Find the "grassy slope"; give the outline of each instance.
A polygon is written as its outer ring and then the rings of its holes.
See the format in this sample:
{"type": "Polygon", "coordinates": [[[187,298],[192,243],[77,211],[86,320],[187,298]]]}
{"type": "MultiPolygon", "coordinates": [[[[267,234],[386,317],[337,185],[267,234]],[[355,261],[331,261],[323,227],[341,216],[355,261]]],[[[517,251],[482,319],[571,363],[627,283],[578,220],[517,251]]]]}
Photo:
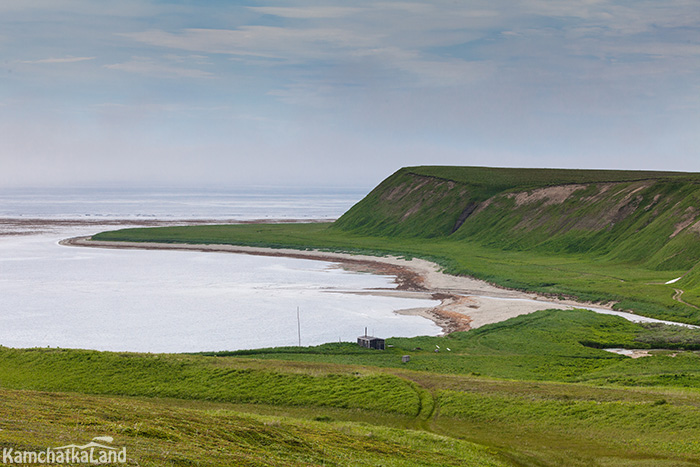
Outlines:
{"type": "Polygon", "coordinates": [[[199,399],[228,402],[265,403],[284,405],[323,406],[349,408],[358,408],[416,416],[420,410],[420,400],[414,389],[404,381],[395,377],[370,371],[355,372],[347,369],[309,368],[299,365],[288,368],[273,365],[237,364],[228,365],[226,361],[179,355],[114,353],[91,351],[44,349],[25,350],[1,349],[0,380],[5,387],[58,391],[88,391],[94,394],[111,394],[199,399]]]}
{"type": "Polygon", "coordinates": [[[630,322],[618,317],[580,310],[576,311],[550,311],[521,316],[463,333],[454,333],[446,337],[393,338],[389,341],[393,347],[384,352],[365,352],[353,344],[329,344],[300,350],[296,348],[259,349],[209,355],[247,356],[258,359],[281,359],[311,363],[318,362],[392,368],[407,368],[417,371],[445,374],[475,375],[514,380],[607,384],[631,386],[668,386],[692,388],[700,387],[700,361],[694,353],[683,353],[682,357],[666,357],[672,351],[657,351],[657,357],[635,360],[598,349],[615,347],[645,349],[682,348],[697,349],[700,342],[700,330],[685,329],[675,332],[687,335],[671,335],[674,327],[650,328],[630,322]],[[409,364],[401,364],[400,356],[405,354],[412,355],[409,364]],[[436,345],[443,349],[435,354],[436,345]]]}
{"type": "Polygon", "coordinates": [[[698,220],[700,200],[700,175],[683,173],[474,168],[434,167],[404,168],[387,179],[335,223],[334,228],[363,235],[432,238],[449,238],[458,243],[471,242],[497,250],[534,252],[547,255],[583,254],[615,262],[626,262],[654,270],[688,270],[700,260],[700,234],[687,229],[698,220]],[[551,191],[555,185],[569,191],[561,198],[551,191]],[[519,200],[515,194],[541,194],[519,200]],[[547,196],[542,189],[550,189],[547,196]],[[677,232],[679,226],[686,230],[677,232]]]}
{"type": "Polygon", "coordinates": [[[392,339],[393,348],[384,352],[364,350],[354,345],[329,344],[315,348],[270,349],[215,356],[126,354],[72,350],[38,349],[28,350],[0,349],[1,444],[17,448],[42,446],[80,435],[81,439],[109,433],[135,453],[140,464],[155,464],[163,454],[180,460],[172,464],[215,465],[240,456],[252,465],[263,465],[263,456],[294,463],[356,465],[473,465],[457,456],[490,458],[485,450],[460,442],[383,428],[428,430],[455,439],[471,440],[487,446],[514,465],[684,465],[700,462],[700,405],[698,356],[690,352],[673,358],[663,355],[634,360],[580,345],[581,339],[601,345],[633,344],[649,331],[619,318],[584,312],[549,311],[521,317],[448,338],[392,339]],[[237,411],[264,413],[272,405],[271,413],[286,413],[294,418],[275,421],[238,415],[237,411]],[[299,421],[313,419],[339,421],[325,425],[299,421]],[[97,396],[54,395],[55,391],[101,395],[97,396]],[[374,424],[370,427],[339,423],[359,420],[374,424]],[[401,354],[413,355],[410,364],[400,364],[401,354]],[[114,396],[135,396],[147,399],[125,399],[114,396]],[[201,407],[216,407],[219,411],[202,411],[201,407]],[[437,342],[443,352],[431,352],[437,342]],[[251,401],[262,405],[242,407],[251,401]],[[27,391],[51,391],[48,395],[27,391]]]}
{"type": "Polygon", "coordinates": [[[463,441],[430,434],[355,423],[326,421],[321,422],[276,416],[263,416],[236,412],[225,406],[216,406],[159,399],[150,400],[118,397],[101,397],[72,394],[43,393],[32,391],[0,390],[0,446],[17,451],[43,451],[47,448],[74,443],[85,444],[94,437],[108,435],[114,438],[113,446],[127,449],[127,465],[156,466],[300,466],[319,465],[458,466],[469,465],[506,466],[485,448],[463,441]]]}
{"type": "Polygon", "coordinates": [[[451,234],[457,218],[470,203],[482,203],[488,199],[501,194],[569,184],[642,183],[650,180],[659,181],[663,184],[690,184],[700,182],[700,174],[671,172],[545,169],[518,169],[474,167],[448,167],[426,166],[403,168],[386,179],[337,221],[336,225],[339,229],[374,235],[394,235],[429,238],[451,234]]]}

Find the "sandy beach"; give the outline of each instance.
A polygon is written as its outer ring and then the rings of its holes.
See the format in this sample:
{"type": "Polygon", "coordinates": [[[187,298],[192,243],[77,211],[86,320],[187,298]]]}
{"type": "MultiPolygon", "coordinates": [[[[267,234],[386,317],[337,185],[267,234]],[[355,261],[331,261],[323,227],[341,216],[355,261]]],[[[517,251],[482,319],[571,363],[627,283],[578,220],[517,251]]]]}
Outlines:
{"type": "MultiPolygon", "coordinates": [[[[555,299],[535,294],[502,288],[480,280],[465,276],[455,276],[443,273],[437,264],[416,258],[410,260],[389,256],[383,257],[308,250],[277,249],[215,244],[196,245],[190,244],[168,244],[141,242],[119,242],[95,241],[87,237],[77,237],[60,241],[61,245],[100,248],[170,250],[185,250],[270,256],[279,256],[330,262],[349,270],[394,276],[397,286],[392,289],[374,289],[352,293],[434,299],[442,302],[437,307],[396,310],[400,314],[421,316],[431,320],[441,327],[444,334],[472,329],[488,324],[502,321],[520,315],[546,309],[568,309],[591,306],[590,304],[555,299]]],[[[612,309],[608,306],[596,304],[597,308],[612,309]]]]}

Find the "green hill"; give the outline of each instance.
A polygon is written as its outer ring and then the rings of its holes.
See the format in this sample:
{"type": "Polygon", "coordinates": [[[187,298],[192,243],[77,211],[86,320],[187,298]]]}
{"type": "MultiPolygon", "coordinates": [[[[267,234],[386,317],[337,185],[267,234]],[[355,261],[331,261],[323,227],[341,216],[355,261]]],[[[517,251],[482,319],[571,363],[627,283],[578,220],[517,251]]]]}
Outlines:
{"type": "Polygon", "coordinates": [[[335,223],[334,228],[365,235],[455,239],[475,241],[484,246],[507,250],[553,253],[586,253],[613,259],[638,263],[655,270],[690,269],[700,258],[700,173],[535,169],[509,169],[466,167],[416,167],[401,169],[383,182],[335,223]]]}

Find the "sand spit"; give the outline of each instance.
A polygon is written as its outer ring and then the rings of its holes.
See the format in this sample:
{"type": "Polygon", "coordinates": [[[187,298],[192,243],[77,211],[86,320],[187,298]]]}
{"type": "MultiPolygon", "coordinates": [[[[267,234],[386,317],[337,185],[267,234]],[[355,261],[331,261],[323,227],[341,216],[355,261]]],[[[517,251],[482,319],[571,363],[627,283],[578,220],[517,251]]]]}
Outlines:
{"type": "Polygon", "coordinates": [[[334,219],[253,219],[247,220],[225,219],[175,219],[171,220],[153,219],[146,217],[136,217],[132,219],[116,219],[98,216],[88,218],[60,218],[54,219],[14,217],[10,218],[0,218],[0,237],[6,236],[33,235],[49,232],[70,227],[88,227],[103,228],[107,226],[112,226],[121,228],[138,227],[157,227],[191,225],[232,224],[261,224],[284,223],[316,223],[332,221],[334,219]]]}
{"type": "MultiPolygon", "coordinates": [[[[374,289],[358,292],[331,292],[336,293],[352,293],[433,299],[442,302],[437,307],[397,310],[399,314],[420,316],[430,319],[442,328],[444,334],[472,329],[488,324],[502,321],[520,315],[546,309],[572,309],[578,307],[590,307],[590,304],[559,300],[535,294],[502,288],[480,280],[464,276],[455,276],[443,273],[435,263],[416,258],[409,260],[391,256],[381,257],[309,250],[277,249],[215,244],[194,245],[190,244],[164,244],[160,243],[95,241],[87,237],[76,237],[60,241],[61,245],[102,248],[201,251],[287,257],[331,262],[349,270],[396,276],[396,289],[374,289]]],[[[597,308],[612,309],[608,306],[596,304],[597,308]]]]}

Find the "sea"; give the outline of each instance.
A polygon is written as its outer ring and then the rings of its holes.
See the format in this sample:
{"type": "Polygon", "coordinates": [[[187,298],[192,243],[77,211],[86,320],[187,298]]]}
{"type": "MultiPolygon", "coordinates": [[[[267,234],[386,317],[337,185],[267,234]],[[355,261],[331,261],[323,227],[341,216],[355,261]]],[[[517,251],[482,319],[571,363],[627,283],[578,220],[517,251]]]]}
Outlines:
{"type": "Polygon", "coordinates": [[[235,350],[298,345],[308,346],[341,341],[353,342],[367,330],[378,337],[438,335],[442,330],[428,319],[396,314],[395,310],[435,306],[438,301],[355,294],[370,289],[395,287],[394,277],[348,271],[331,262],[225,253],[186,251],[117,250],[60,246],[59,240],[120,228],[119,222],[148,225],[158,221],[185,223],[189,221],[232,222],[258,220],[330,220],[338,217],[360,199],[367,190],[337,189],[310,190],[257,187],[237,190],[213,189],[24,189],[0,190],[0,346],[21,348],[50,347],[166,353],[235,350]]]}

